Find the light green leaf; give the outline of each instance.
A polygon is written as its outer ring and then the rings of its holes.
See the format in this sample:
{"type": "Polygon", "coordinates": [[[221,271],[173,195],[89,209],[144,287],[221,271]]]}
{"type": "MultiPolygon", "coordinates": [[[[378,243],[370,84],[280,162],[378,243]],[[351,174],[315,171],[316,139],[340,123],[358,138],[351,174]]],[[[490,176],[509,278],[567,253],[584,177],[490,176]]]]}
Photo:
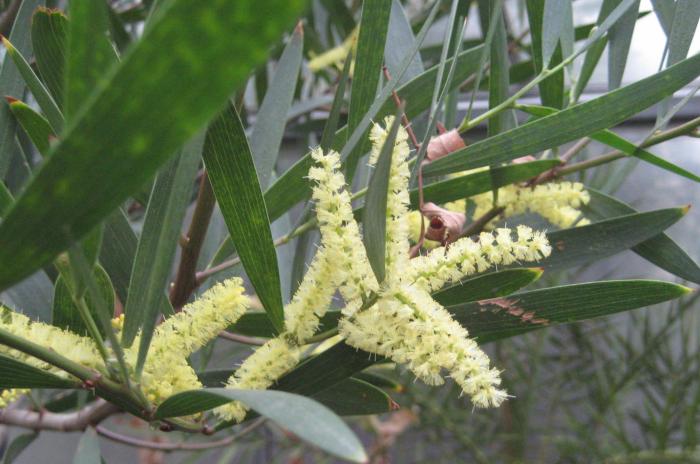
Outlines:
{"type": "MultiPolygon", "coordinates": [[[[72,297],[71,292],[65,282],[63,277],[59,275],[55,285],[53,303],[53,314],[52,323],[53,325],[73,332],[80,335],[89,336],[89,332],[72,297]]],[[[110,309],[114,307],[114,291],[109,277],[104,269],[99,265],[95,267],[95,279],[102,297],[106,303],[105,307],[110,309]]],[[[86,302],[94,320],[100,320],[100,316],[95,312],[99,310],[100,305],[96,305],[91,299],[89,295],[86,295],[86,302]]],[[[111,319],[112,315],[111,311],[104,316],[111,319]]],[[[104,331],[101,331],[102,335],[105,335],[104,331]]]]}
{"type": "Polygon", "coordinates": [[[48,160],[20,196],[0,227],[0,289],[7,288],[50,261],[60,252],[91,230],[131,193],[139,189],[176,150],[216,113],[234,89],[246,79],[251,66],[263,57],[267,46],[305,3],[301,0],[242,0],[234,2],[219,0],[202,5],[194,0],[172,0],[152,18],[141,40],[130,49],[117,69],[111,73],[110,84],[94,97],[65,135],[48,160]],[[110,144],[102,143],[108,137],[110,144]]]}
{"type": "Polygon", "coordinates": [[[39,435],[36,431],[19,435],[12,440],[7,447],[3,456],[2,464],[12,464],[16,459],[39,435]]]}
{"type": "Polygon", "coordinates": [[[10,103],[10,110],[23,129],[42,156],[46,156],[49,151],[51,137],[55,137],[55,133],[48,122],[43,116],[36,112],[22,101],[17,100],[10,103]]]}
{"type": "MultiPolygon", "coordinates": [[[[393,76],[398,73],[400,68],[401,62],[404,57],[412,53],[412,48],[416,42],[411,25],[404,9],[399,0],[392,0],[391,8],[384,54],[384,58],[387,68],[393,76]]],[[[424,72],[424,68],[420,53],[416,53],[399,83],[401,85],[405,83],[424,72]]]]}
{"type": "Polygon", "coordinates": [[[574,33],[572,8],[570,0],[545,0],[544,10],[544,14],[542,22],[542,62],[545,68],[551,68],[550,63],[552,57],[558,45],[560,45],[564,56],[570,56],[573,52],[574,33]]]}
{"type": "MultiPolygon", "coordinates": [[[[17,13],[9,38],[14,45],[21,54],[31,55],[30,20],[35,9],[42,4],[43,0],[23,0],[17,13]]],[[[10,113],[7,103],[0,99],[0,181],[4,180],[14,148],[14,139],[16,131],[16,125],[15,120],[10,113]]],[[[6,53],[3,60],[3,64],[0,70],[0,96],[10,96],[19,99],[23,98],[25,84],[16,67],[9,64],[12,60],[6,53]]]]}
{"type": "Polygon", "coordinates": [[[327,408],[308,398],[280,391],[264,390],[237,390],[222,388],[211,388],[189,391],[177,394],[169,398],[160,405],[156,412],[156,417],[161,418],[188,415],[214,408],[232,401],[240,401],[261,415],[266,417],[300,438],[340,458],[361,463],[366,461],[367,457],[361,444],[349,427],[327,408]]]}
{"type": "Polygon", "coordinates": [[[31,34],[32,42],[36,63],[43,81],[53,96],[60,109],[63,103],[65,50],[67,38],[68,22],[67,18],[60,10],[40,7],[35,12],[32,18],[31,34]]]}
{"type": "Polygon", "coordinates": [[[618,88],[621,84],[629,52],[632,36],[637,21],[640,1],[636,1],[623,15],[610,29],[608,33],[609,48],[608,59],[608,88],[611,90],[618,88]]]}
{"type": "Polygon", "coordinates": [[[229,106],[211,125],[207,133],[203,154],[209,178],[233,242],[248,276],[270,319],[279,332],[283,331],[284,323],[280,281],[277,259],[270,229],[270,222],[258,180],[253,159],[241,121],[233,106],[229,106]]]}
{"type": "MultiPolygon", "coordinates": [[[[199,166],[202,150],[203,136],[195,136],[182,150],[181,154],[172,159],[158,175],[154,184],[147,208],[142,232],[138,244],[130,277],[129,290],[124,310],[125,315],[122,342],[126,346],[130,346],[139,332],[141,333],[139,351],[136,368],[139,373],[144,363],[154,328],[160,314],[162,298],[168,283],[184,217],[191,198],[194,180],[199,166]]],[[[167,316],[174,312],[169,307],[167,316]]]]}
{"type": "MultiPolygon", "coordinates": [[[[533,65],[536,74],[540,73],[544,67],[542,56],[542,31],[545,0],[527,0],[526,4],[530,28],[533,65]]],[[[563,107],[564,79],[564,69],[538,83],[540,94],[540,99],[544,105],[559,108],[563,107]]],[[[561,62],[562,56],[561,48],[559,45],[555,50],[550,61],[553,66],[561,62]]]]}
{"type": "Polygon", "coordinates": [[[250,139],[250,143],[261,188],[267,188],[270,182],[278,156],[286,125],[287,117],[295,92],[302,59],[303,45],[303,29],[299,23],[279,60],[271,83],[259,109],[250,139]]]}
{"type": "Polygon", "coordinates": [[[570,107],[555,114],[533,121],[501,134],[476,143],[431,163],[424,168],[424,174],[434,176],[506,161],[542,150],[551,148],[615,125],[664,98],[694,79],[700,72],[700,53],[679,63],[659,73],[589,101],[570,107]]]}

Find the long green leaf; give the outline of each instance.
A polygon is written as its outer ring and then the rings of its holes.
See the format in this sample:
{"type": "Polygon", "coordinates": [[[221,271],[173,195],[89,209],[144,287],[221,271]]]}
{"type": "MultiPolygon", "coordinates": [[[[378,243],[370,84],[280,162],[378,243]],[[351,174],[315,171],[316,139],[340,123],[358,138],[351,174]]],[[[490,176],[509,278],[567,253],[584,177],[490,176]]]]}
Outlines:
{"type": "Polygon", "coordinates": [[[59,253],[90,230],[132,192],[140,188],[184,141],[192,137],[204,122],[214,115],[234,89],[244,81],[251,66],[263,57],[267,45],[302,7],[304,1],[254,0],[217,0],[203,5],[194,0],[173,0],[155,14],[140,41],[131,48],[102,91],[94,96],[47,161],[21,195],[0,227],[0,289],[6,288],[49,262],[59,253]]]}
{"type": "MultiPolygon", "coordinates": [[[[542,32],[545,0],[527,0],[526,3],[531,35],[532,59],[532,63],[535,73],[539,74],[544,67],[542,56],[542,32]]],[[[538,83],[541,101],[545,105],[559,108],[563,107],[564,78],[564,69],[538,83]]],[[[562,58],[561,46],[558,46],[555,50],[550,63],[554,65],[558,64],[562,58]]]]}
{"type": "Polygon", "coordinates": [[[570,141],[610,127],[623,121],[630,116],[664,98],[694,79],[700,72],[700,53],[679,63],[657,74],[594,99],[566,109],[554,114],[528,123],[509,131],[476,143],[431,163],[424,168],[424,175],[439,175],[506,161],[541,150],[554,147],[570,141]]]}
{"type": "Polygon", "coordinates": [[[608,257],[621,251],[628,249],[657,235],[676,222],[687,213],[689,208],[671,208],[642,213],[630,214],[583,226],[548,233],[547,237],[552,247],[552,254],[539,263],[547,270],[567,268],[584,264],[608,257]]]}
{"type": "Polygon", "coordinates": [[[76,388],[76,382],[65,379],[46,371],[29,365],[4,355],[0,354],[0,389],[21,388],[76,388]]]}
{"type": "MultiPolygon", "coordinates": [[[[638,146],[610,130],[605,129],[589,135],[591,138],[604,144],[621,151],[629,156],[633,156],[658,167],[696,182],[700,182],[700,177],[676,165],[665,160],[638,146]]],[[[545,116],[557,113],[557,109],[532,105],[518,105],[518,108],[535,115],[540,116],[545,116]]]]}
{"type": "Polygon", "coordinates": [[[278,331],[283,331],[284,322],[280,281],[277,259],[270,229],[270,222],[256,172],[253,159],[241,121],[233,106],[229,106],[212,124],[207,133],[203,154],[210,180],[232,240],[247,274],[271,321],[278,331]]]}
{"type": "MultiPolygon", "coordinates": [[[[42,4],[42,0],[23,0],[18,11],[9,38],[21,54],[31,55],[30,21],[32,14],[37,7],[42,4]]],[[[16,129],[16,124],[6,103],[0,99],[0,181],[4,180],[14,149],[14,140],[16,129]]],[[[3,60],[3,64],[0,70],[0,96],[10,96],[19,99],[23,98],[23,93],[25,86],[24,82],[16,67],[9,64],[12,58],[6,54],[3,60]]]]}
{"type": "Polygon", "coordinates": [[[364,210],[364,218],[363,241],[367,250],[367,256],[378,282],[383,282],[385,277],[386,243],[386,215],[390,173],[395,142],[401,120],[399,111],[394,120],[382,147],[376,165],[369,182],[364,210]]]}
{"type": "MultiPolygon", "coordinates": [[[[384,53],[391,7],[391,0],[365,0],[363,3],[352,84],[348,120],[348,127],[351,133],[359,126],[361,121],[376,98],[379,85],[381,68],[384,57],[384,53]]],[[[364,154],[367,143],[363,136],[360,142],[353,148],[346,161],[346,167],[349,183],[352,179],[359,159],[364,154]]]]}
{"type": "Polygon", "coordinates": [[[44,113],[55,132],[60,132],[63,126],[63,117],[59,108],[54,99],[39,78],[34,72],[25,58],[20,51],[15,48],[11,42],[3,37],[2,41],[8,55],[12,60],[25,82],[27,87],[35,98],[39,106],[44,113]]]}
{"type": "Polygon", "coordinates": [[[610,90],[618,88],[621,84],[623,75],[626,65],[630,47],[632,36],[638,18],[639,0],[631,8],[626,11],[613,27],[610,28],[608,35],[609,44],[608,63],[608,87],[610,90]]]}
{"type": "Polygon", "coordinates": [[[188,415],[214,408],[232,401],[240,401],[258,413],[270,419],[300,438],[338,457],[355,462],[365,462],[367,458],[362,445],[348,426],[327,408],[308,398],[280,391],[250,390],[236,390],[221,388],[211,388],[207,389],[188,391],[174,395],[161,404],[155,413],[157,418],[188,415]]]}
{"type": "Polygon", "coordinates": [[[515,294],[507,298],[501,298],[449,307],[448,309],[460,323],[466,327],[480,344],[517,335],[556,324],[587,320],[652,305],[687,295],[691,290],[683,286],[671,283],[648,280],[629,280],[627,281],[609,281],[570,285],[536,290],[515,294]]]}
{"type": "MultiPolygon", "coordinates": [[[[661,233],[632,247],[633,251],[647,260],[667,271],[689,281],[700,283],[700,266],[677,244],[666,233],[661,233]]],[[[596,190],[587,188],[592,200],[583,209],[585,215],[590,218],[599,220],[617,216],[637,213],[637,211],[623,202],[596,190]]]]}
{"type": "Polygon", "coordinates": [[[64,68],[68,25],[68,21],[66,17],[60,10],[41,7],[36,10],[32,18],[31,36],[35,59],[40,75],[60,108],[63,104],[64,68]]]}
{"type": "MultiPolygon", "coordinates": [[[[412,53],[412,48],[416,41],[411,25],[404,9],[399,0],[392,0],[384,54],[385,64],[392,75],[398,73],[402,59],[407,55],[412,53]]],[[[419,51],[413,58],[409,66],[399,84],[403,84],[424,72],[424,67],[419,51]]]]}
{"type": "Polygon", "coordinates": [[[264,190],[269,185],[277,159],[286,124],[288,111],[291,106],[295,91],[302,59],[303,45],[303,28],[298,25],[280,58],[270,85],[259,109],[250,139],[250,147],[253,154],[260,184],[264,190]]]}
{"type": "Polygon", "coordinates": [[[201,157],[203,137],[197,136],[183,148],[181,154],[172,159],[158,175],[154,184],[147,208],[142,232],[138,244],[130,279],[128,296],[124,310],[125,316],[122,341],[126,346],[131,345],[138,332],[141,332],[139,351],[136,369],[140,370],[145,359],[155,325],[160,313],[160,302],[167,287],[184,217],[191,198],[194,181],[201,157]]]}
{"type": "Polygon", "coordinates": [[[106,2],[101,1],[83,2],[78,1],[69,3],[70,22],[69,22],[65,71],[64,104],[64,112],[66,120],[70,122],[91,94],[99,91],[106,83],[109,75],[106,71],[118,62],[116,52],[106,36],[109,26],[109,22],[106,2]]]}
{"type": "Polygon", "coordinates": [[[561,45],[563,56],[569,56],[573,51],[574,34],[573,19],[571,3],[569,0],[545,0],[543,21],[542,26],[542,61],[545,68],[551,68],[550,63],[552,57],[558,45],[561,45]]]}
{"type": "MultiPolygon", "coordinates": [[[[88,330],[73,299],[71,292],[63,277],[59,275],[55,285],[53,303],[53,313],[52,325],[62,328],[84,336],[89,336],[88,330]]],[[[95,278],[104,301],[108,302],[105,307],[110,309],[114,308],[114,291],[109,277],[104,269],[99,265],[95,267],[95,278]]],[[[94,320],[100,320],[100,316],[96,313],[99,307],[91,299],[89,295],[86,295],[86,302],[94,320]]],[[[110,312],[106,314],[107,319],[112,317],[112,313],[110,312]]],[[[104,337],[104,330],[102,334],[104,337]]]]}
{"type": "Polygon", "coordinates": [[[50,138],[55,136],[55,133],[48,122],[43,116],[36,112],[22,101],[17,100],[10,103],[10,110],[41,155],[45,156],[48,154],[50,146],[50,138]]]}

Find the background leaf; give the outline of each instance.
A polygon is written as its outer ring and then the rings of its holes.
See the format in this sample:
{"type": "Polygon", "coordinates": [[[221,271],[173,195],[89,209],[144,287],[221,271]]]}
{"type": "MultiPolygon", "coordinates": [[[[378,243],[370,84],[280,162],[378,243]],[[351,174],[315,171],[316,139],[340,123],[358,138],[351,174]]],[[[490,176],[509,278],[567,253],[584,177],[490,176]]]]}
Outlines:
{"type": "Polygon", "coordinates": [[[131,48],[116,71],[111,73],[110,84],[94,98],[60,143],[12,208],[0,227],[0,288],[4,289],[32,273],[90,230],[132,192],[140,188],[168,158],[212,116],[235,88],[246,78],[250,66],[262,58],[269,43],[300,9],[304,2],[268,0],[217,1],[201,9],[194,0],[174,0],[154,16],[142,39],[131,48]],[[112,142],[105,145],[100,142],[106,137],[112,142]]]}
{"type": "MultiPolygon", "coordinates": [[[[32,18],[31,33],[32,44],[36,63],[41,77],[54,98],[59,107],[62,107],[63,101],[64,72],[65,54],[68,26],[68,21],[66,17],[60,10],[40,7],[34,13],[32,18]]],[[[97,2],[83,2],[87,3],[99,3],[97,2]]]]}
{"type": "Polygon", "coordinates": [[[76,388],[76,382],[65,379],[43,370],[29,365],[4,355],[0,354],[0,389],[19,388],[76,388]]]}
{"type": "Polygon", "coordinates": [[[73,464],[101,464],[102,460],[98,438],[95,429],[89,426],[82,435],[78,444],[73,462],[73,464]]]}

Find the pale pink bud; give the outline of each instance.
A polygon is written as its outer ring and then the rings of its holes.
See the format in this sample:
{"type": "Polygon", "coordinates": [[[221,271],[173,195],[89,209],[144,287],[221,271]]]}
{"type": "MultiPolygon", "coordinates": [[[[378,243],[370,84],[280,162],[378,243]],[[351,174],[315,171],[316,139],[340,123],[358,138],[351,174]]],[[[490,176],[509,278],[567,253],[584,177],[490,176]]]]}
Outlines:
{"type": "Polygon", "coordinates": [[[440,207],[433,203],[429,202],[424,204],[422,209],[422,213],[429,221],[425,236],[427,239],[444,243],[448,243],[458,239],[466,221],[466,214],[450,211],[440,207]]]}
{"type": "Polygon", "coordinates": [[[465,144],[459,133],[455,128],[438,136],[431,139],[428,145],[426,158],[429,162],[443,157],[453,152],[465,147],[465,144]]]}

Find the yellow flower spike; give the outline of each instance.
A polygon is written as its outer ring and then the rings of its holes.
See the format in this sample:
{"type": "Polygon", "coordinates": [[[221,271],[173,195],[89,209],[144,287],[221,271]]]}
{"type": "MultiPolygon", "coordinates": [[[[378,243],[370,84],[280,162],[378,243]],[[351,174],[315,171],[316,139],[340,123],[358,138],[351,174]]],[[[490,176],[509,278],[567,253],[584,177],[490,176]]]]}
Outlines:
{"type": "MultiPolygon", "coordinates": [[[[288,342],[284,334],[276,338],[271,339],[261,346],[250,356],[246,359],[232,377],[228,380],[226,388],[237,389],[263,390],[268,388],[280,377],[298,363],[299,357],[299,348],[288,342]]],[[[238,422],[242,421],[246,414],[247,409],[241,402],[233,402],[215,409],[215,413],[224,420],[234,420],[238,422]]]]}
{"type": "MultiPolygon", "coordinates": [[[[142,376],[142,387],[147,397],[157,404],[173,394],[192,389],[198,389],[202,386],[187,359],[192,353],[199,349],[240,318],[245,312],[249,304],[249,300],[244,291],[241,279],[236,277],[217,284],[205,292],[200,298],[184,307],[182,311],[171,317],[157,327],[152,340],[142,376]]],[[[138,339],[127,353],[128,360],[134,363],[138,349],[138,339]]]]}
{"type": "Polygon", "coordinates": [[[26,389],[9,389],[0,392],[0,409],[3,409],[23,395],[30,391],[26,389]]]}
{"type": "MultiPolygon", "coordinates": [[[[578,209],[583,205],[588,204],[591,197],[580,182],[568,182],[551,183],[539,185],[532,187],[522,187],[515,185],[506,186],[499,189],[499,204],[505,208],[503,214],[506,218],[525,213],[530,212],[540,215],[551,223],[561,228],[569,228],[581,217],[581,213],[578,209]]],[[[492,196],[489,192],[472,197],[476,205],[474,213],[475,218],[479,217],[492,208],[492,196]]],[[[576,224],[583,225],[590,223],[584,218],[576,224]]]]}
{"type": "MultiPolygon", "coordinates": [[[[355,50],[358,36],[358,28],[355,28],[342,44],[312,58],[308,63],[309,69],[313,72],[317,72],[327,67],[331,66],[342,67],[345,60],[350,52],[355,50]]],[[[352,68],[349,74],[352,75],[352,68]]]]}

